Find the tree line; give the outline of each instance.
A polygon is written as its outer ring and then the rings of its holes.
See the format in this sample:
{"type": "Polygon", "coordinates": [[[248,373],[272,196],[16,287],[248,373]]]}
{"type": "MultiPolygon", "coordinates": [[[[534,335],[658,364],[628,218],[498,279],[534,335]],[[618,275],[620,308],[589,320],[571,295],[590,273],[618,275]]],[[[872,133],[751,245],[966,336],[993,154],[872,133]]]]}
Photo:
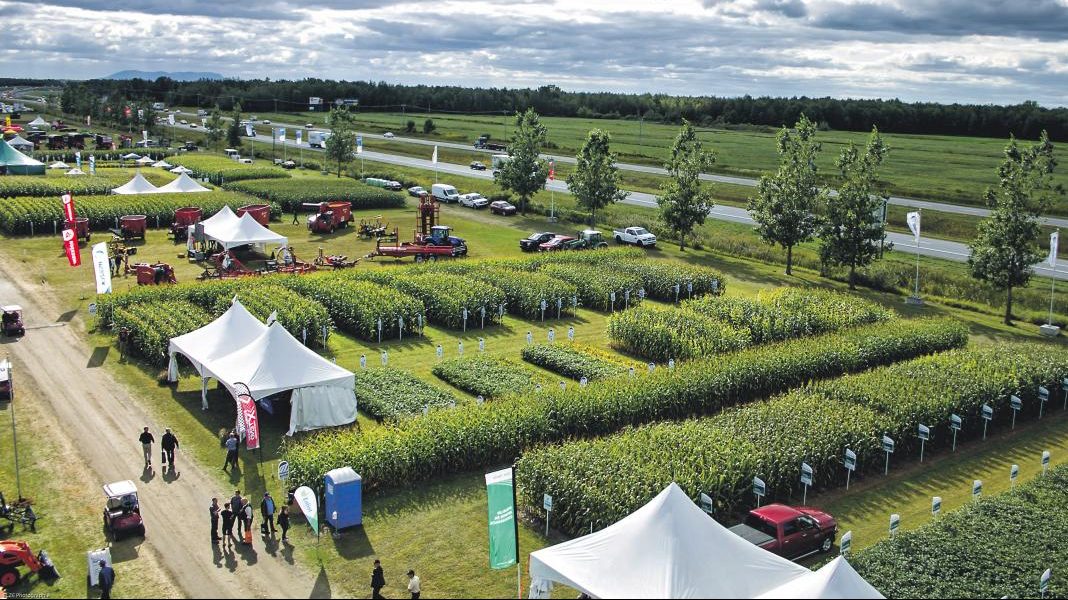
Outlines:
{"type": "Polygon", "coordinates": [[[905,102],[895,99],[847,99],[796,97],[756,97],[674,96],[663,94],[630,94],[611,92],[567,92],[552,84],[533,89],[411,85],[363,81],[337,81],[310,78],[298,81],[244,80],[206,80],[182,82],[163,77],[152,81],[138,79],[73,81],[63,84],[73,90],[70,96],[121,97],[129,101],[159,102],[231,111],[235,103],[252,112],[306,112],[309,97],[320,97],[327,103],[340,99],[358,99],[354,110],[423,113],[446,111],[491,114],[511,114],[531,108],[543,116],[638,119],[679,124],[684,120],[702,127],[754,125],[777,128],[795,122],[804,114],[819,127],[849,131],[867,131],[874,127],[889,133],[937,134],[1036,139],[1045,130],[1054,139],[1068,138],[1068,108],[1045,108],[1032,101],[1014,105],[944,104],[929,102],[905,102]]]}

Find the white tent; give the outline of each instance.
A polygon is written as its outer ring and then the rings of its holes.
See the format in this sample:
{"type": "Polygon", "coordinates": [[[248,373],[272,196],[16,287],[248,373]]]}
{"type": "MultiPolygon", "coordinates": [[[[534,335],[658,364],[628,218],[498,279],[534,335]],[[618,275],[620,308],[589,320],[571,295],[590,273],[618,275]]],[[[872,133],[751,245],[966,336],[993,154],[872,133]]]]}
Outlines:
{"type": "Polygon", "coordinates": [[[168,170],[172,173],[180,174],[185,173],[187,174],[193,172],[192,170],[187,168],[183,166],[179,166],[168,170]]]}
{"type": "Polygon", "coordinates": [[[134,160],[139,159],[142,157],[138,154],[132,152],[122,156],[121,158],[128,160],[134,160]]]}
{"type": "Polygon", "coordinates": [[[169,169],[173,167],[173,165],[171,165],[163,160],[161,160],[152,164],[152,166],[158,168],[169,169]]]}
{"type": "Polygon", "coordinates": [[[818,570],[805,574],[759,596],[759,598],[792,600],[793,599],[881,599],[885,597],[859,575],[843,557],[840,556],[818,570]]]}
{"type": "Polygon", "coordinates": [[[236,247],[246,245],[263,245],[270,244],[283,245],[287,244],[287,238],[274,232],[263,226],[247,213],[238,218],[227,208],[230,218],[225,215],[217,219],[223,212],[218,213],[213,217],[203,221],[203,230],[206,237],[219,243],[227,250],[236,247]]]}
{"type": "Polygon", "coordinates": [[[22,152],[33,151],[35,148],[33,142],[25,139],[18,135],[17,135],[7,141],[10,146],[22,152]]]}
{"type": "MultiPolygon", "coordinates": [[[[209,375],[205,373],[204,364],[218,359],[245,347],[264,333],[268,328],[254,316],[235,298],[230,308],[214,321],[199,329],[171,339],[169,345],[168,381],[174,382],[178,380],[177,353],[186,356],[203,379],[202,394],[202,407],[207,408],[206,392],[209,375]]],[[[268,319],[269,324],[274,319],[268,319]]]]}
{"type": "Polygon", "coordinates": [[[112,190],[112,193],[119,194],[143,194],[158,193],[159,189],[154,185],[145,179],[139,171],[130,181],[123,185],[112,190]]]}
{"type": "Polygon", "coordinates": [[[74,168],[69,170],[64,175],[73,176],[86,175],[86,173],[80,169],[78,168],[74,168]]]}
{"type": "Polygon", "coordinates": [[[155,162],[155,160],[148,156],[143,156],[136,160],[137,163],[144,165],[149,165],[155,162]]]}
{"type": "Polygon", "coordinates": [[[37,127],[48,126],[50,123],[39,116],[34,119],[27,124],[32,127],[37,127]]]}
{"type": "Polygon", "coordinates": [[[241,349],[223,357],[204,364],[204,369],[233,392],[239,382],[245,384],[254,399],[259,400],[276,393],[292,390],[290,428],[288,433],[349,424],[356,420],[357,404],[354,389],[354,374],[315,353],[290,334],[282,325],[276,322],[269,326],[267,331],[241,349]]]}
{"type": "Polygon", "coordinates": [[[192,179],[186,174],[182,172],[179,177],[167,184],[158,188],[158,193],[181,193],[204,192],[210,192],[211,190],[201,185],[192,179]]]}
{"type": "Polygon", "coordinates": [[[808,569],[753,545],[725,528],[698,508],[679,486],[673,483],[645,506],[604,530],[531,553],[530,557],[531,597],[547,597],[552,582],[561,583],[597,598],[752,598],[768,592],[789,581],[810,573],[808,569]]]}
{"type": "Polygon", "coordinates": [[[61,161],[57,161],[48,166],[49,169],[70,169],[69,165],[61,161]]]}

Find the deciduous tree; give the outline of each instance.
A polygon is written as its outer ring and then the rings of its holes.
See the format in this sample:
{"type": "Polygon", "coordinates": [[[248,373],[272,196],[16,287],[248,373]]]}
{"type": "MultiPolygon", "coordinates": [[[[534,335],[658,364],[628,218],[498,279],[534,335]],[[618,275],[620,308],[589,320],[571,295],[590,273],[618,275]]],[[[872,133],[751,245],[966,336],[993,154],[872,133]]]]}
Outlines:
{"type": "Polygon", "coordinates": [[[496,181],[503,190],[513,192],[519,197],[520,211],[524,215],[529,199],[540,190],[544,188],[548,173],[547,162],[539,157],[540,150],[547,140],[547,129],[540,121],[539,115],[531,108],[522,113],[516,112],[515,127],[510,148],[510,157],[495,174],[496,181]]]}
{"type": "Polygon", "coordinates": [[[579,205],[589,211],[591,227],[595,224],[595,215],[597,210],[624,199],[628,196],[628,192],[619,188],[619,176],[614,154],[610,153],[610,133],[599,129],[590,131],[577,156],[576,168],[567,178],[568,187],[579,205]]]}
{"type": "Polygon", "coordinates": [[[331,130],[331,135],[326,138],[324,145],[327,159],[337,163],[337,177],[340,178],[343,165],[348,163],[352,158],[356,149],[356,134],[352,115],[348,111],[334,107],[331,111],[329,118],[329,123],[331,130]]]}
{"type": "Polygon", "coordinates": [[[701,141],[697,137],[695,129],[688,121],[684,121],[683,126],[676,138],[672,150],[672,154],[665,166],[671,179],[662,185],[663,194],[657,198],[661,219],[679,236],[680,250],[684,251],[687,236],[691,234],[694,228],[703,224],[714,204],[711,189],[701,184],[700,174],[710,168],[715,161],[714,155],[710,152],[704,152],[701,141]]]}

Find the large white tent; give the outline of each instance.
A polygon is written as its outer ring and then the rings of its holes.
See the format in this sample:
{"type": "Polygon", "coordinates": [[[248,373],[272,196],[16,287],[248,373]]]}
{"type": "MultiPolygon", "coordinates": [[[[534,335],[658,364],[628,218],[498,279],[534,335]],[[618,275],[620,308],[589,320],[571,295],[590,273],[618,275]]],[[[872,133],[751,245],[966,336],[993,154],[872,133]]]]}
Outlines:
{"type": "Polygon", "coordinates": [[[885,597],[859,575],[843,557],[839,556],[818,570],[805,574],[759,596],[758,598],[791,600],[796,599],[881,599],[885,597]]]}
{"type": "Polygon", "coordinates": [[[205,370],[233,392],[239,382],[245,384],[254,399],[260,400],[276,393],[292,390],[289,436],[296,432],[348,424],[356,421],[357,403],[354,390],[354,374],[310,350],[288,332],[281,324],[276,322],[269,326],[267,331],[241,349],[204,365],[205,370]]]}
{"type": "Polygon", "coordinates": [[[158,193],[159,189],[145,178],[139,171],[130,181],[123,185],[112,190],[113,194],[145,194],[158,193]]]}
{"type": "Polygon", "coordinates": [[[35,148],[34,143],[25,139],[18,135],[16,135],[7,141],[10,146],[21,152],[32,152],[35,148]]]}
{"type": "Polygon", "coordinates": [[[201,185],[184,173],[183,172],[180,176],[167,184],[158,188],[158,193],[185,193],[210,192],[211,190],[201,185]]]}
{"type": "MultiPolygon", "coordinates": [[[[186,356],[203,379],[202,392],[202,407],[207,408],[206,389],[210,374],[205,373],[204,364],[232,353],[246,346],[265,332],[268,328],[254,316],[235,298],[230,308],[214,321],[201,328],[170,340],[169,353],[168,380],[174,382],[178,380],[177,353],[186,356]]],[[[274,320],[268,319],[268,324],[274,320]]]]}
{"type": "Polygon", "coordinates": [[[287,244],[287,238],[274,232],[257,222],[249,213],[245,213],[239,218],[227,207],[228,215],[224,215],[223,211],[202,222],[204,234],[208,239],[218,242],[225,250],[244,245],[261,245],[272,244],[283,245],[287,244]]]}

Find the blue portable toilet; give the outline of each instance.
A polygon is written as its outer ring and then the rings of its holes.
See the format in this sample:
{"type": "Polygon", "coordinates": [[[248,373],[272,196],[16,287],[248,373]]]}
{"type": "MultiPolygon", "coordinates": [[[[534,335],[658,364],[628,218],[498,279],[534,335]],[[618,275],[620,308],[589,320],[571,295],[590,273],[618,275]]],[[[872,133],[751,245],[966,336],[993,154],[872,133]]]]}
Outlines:
{"type": "Polygon", "coordinates": [[[325,490],[325,520],[336,530],[362,524],[362,478],[350,467],[342,467],[330,471],[324,476],[325,490]]]}

